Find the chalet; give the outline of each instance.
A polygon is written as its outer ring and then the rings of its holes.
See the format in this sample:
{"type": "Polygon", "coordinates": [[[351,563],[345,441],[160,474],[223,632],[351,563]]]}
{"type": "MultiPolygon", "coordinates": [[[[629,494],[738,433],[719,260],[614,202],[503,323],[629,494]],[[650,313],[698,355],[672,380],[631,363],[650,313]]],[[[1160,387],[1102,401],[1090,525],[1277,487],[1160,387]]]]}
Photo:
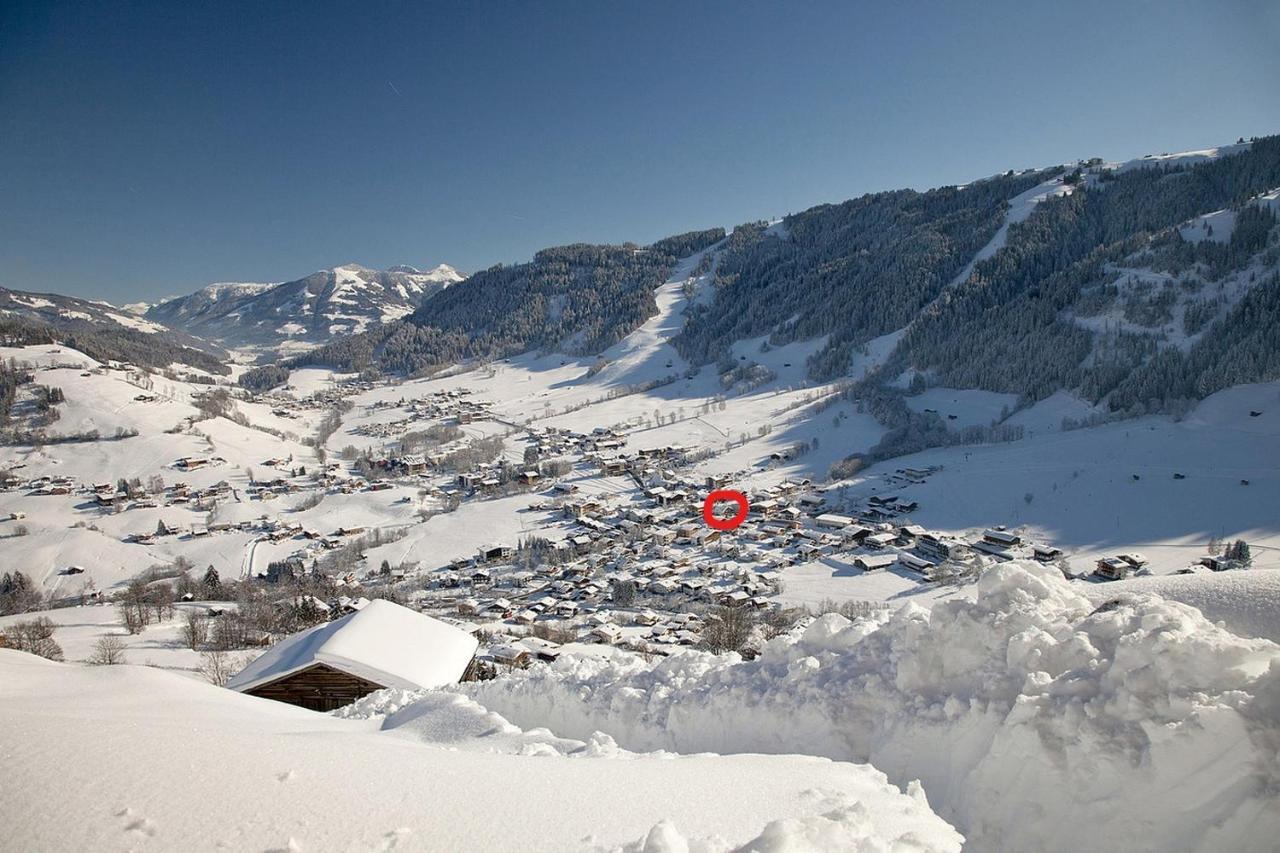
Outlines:
{"type": "Polygon", "coordinates": [[[478,641],[464,631],[386,600],[378,600],[349,615],[290,636],[265,652],[227,683],[230,689],[319,711],[330,711],[351,703],[373,691],[392,687],[407,690],[429,689],[457,682],[465,673],[478,647],[478,641]]]}
{"type": "Polygon", "coordinates": [[[885,554],[859,555],[854,561],[856,566],[864,571],[873,571],[887,568],[898,562],[899,555],[889,553],[885,554]]]}
{"type": "Polygon", "coordinates": [[[848,526],[854,524],[854,519],[848,516],[831,513],[825,513],[815,517],[814,522],[817,526],[836,529],[848,526]]]}
{"type": "Polygon", "coordinates": [[[645,609],[634,614],[633,621],[635,624],[649,626],[656,625],[659,620],[658,614],[651,610],[645,609]]]}
{"type": "Polygon", "coordinates": [[[590,638],[602,643],[613,644],[622,639],[622,632],[619,627],[611,623],[606,624],[594,626],[588,634],[590,638]]]}
{"type": "Polygon", "coordinates": [[[984,531],[982,538],[982,542],[1001,548],[1007,548],[1019,546],[1022,542],[1021,537],[1002,528],[993,528],[984,531]]]}
{"type": "Polygon", "coordinates": [[[1032,549],[1032,558],[1040,562],[1050,562],[1063,556],[1063,551],[1055,547],[1044,545],[1034,545],[1032,549]]]}
{"type": "Polygon", "coordinates": [[[934,563],[913,554],[906,552],[900,552],[897,556],[897,563],[905,569],[919,573],[928,577],[932,572],[935,567],[934,563]]]}
{"type": "Polygon", "coordinates": [[[511,617],[513,614],[511,603],[507,598],[499,598],[480,606],[479,615],[494,619],[503,619],[511,617]]]}
{"type": "Polygon", "coordinates": [[[480,556],[483,561],[492,562],[510,559],[514,554],[514,548],[508,544],[496,543],[485,547],[480,551],[480,556]]]}
{"type": "Polygon", "coordinates": [[[823,495],[816,493],[809,493],[800,496],[797,501],[799,506],[803,509],[808,510],[813,510],[821,507],[827,502],[823,495]]]}
{"type": "Polygon", "coordinates": [[[864,537],[862,544],[867,547],[878,549],[882,549],[894,542],[897,538],[896,532],[888,531],[871,533],[864,537]]]}
{"type": "Polygon", "coordinates": [[[370,600],[364,597],[354,598],[347,596],[342,596],[337,599],[336,605],[338,612],[345,614],[353,613],[363,609],[370,603],[370,600]]]}
{"type": "Polygon", "coordinates": [[[620,458],[600,459],[600,467],[601,473],[605,476],[614,476],[621,475],[626,473],[626,461],[620,458]]]}
{"type": "Polygon", "coordinates": [[[917,537],[915,549],[923,557],[940,562],[962,558],[969,550],[964,543],[932,533],[927,533],[917,537]]]}
{"type": "Polygon", "coordinates": [[[539,660],[549,662],[554,662],[560,654],[560,645],[551,641],[536,637],[526,637],[516,644],[527,649],[539,660]]]}
{"type": "Polygon", "coordinates": [[[688,595],[695,596],[699,596],[706,590],[709,584],[705,578],[699,577],[681,579],[678,589],[688,595]]]}
{"type": "Polygon", "coordinates": [[[699,644],[702,640],[701,635],[694,631],[685,629],[675,631],[674,636],[675,640],[681,645],[688,646],[693,646],[699,644]]]}
{"type": "Polygon", "coordinates": [[[501,645],[490,648],[489,654],[495,663],[512,668],[527,668],[532,662],[533,656],[527,649],[512,645],[501,645]]]}
{"type": "Polygon", "coordinates": [[[664,596],[673,594],[678,587],[670,580],[660,578],[649,583],[647,588],[647,592],[654,595],[664,596]]]}
{"type": "Polygon", "coordinates": [[[994,557],[1000,561],[1008,561],[1014,559],[1015,555],[1005,547],[993,543],[984,538],[972,542],[973,549],[994,557]]]}
{"type": "Polygon", "coordinates": [[[1125,562],[1133,568],[1138,569],[1147,565],[1148,561],[1146,557],[1142,554],[1137,552],[1130,552],[1117,555],[1119,559],[1125,562]]]}
{"type": "Polygon", "coordinates": [[[654,528],[649,531],[649,539],[654,542],[663,545],[672,543],[675,539],[677,535],[676,531],[669,528],[654,528]]]}
{"type": "Polygon", "coordinates": [[[1097,561],[1093,575],[1110,580],[1124,579],[1132,568],[1128,562],[1117,557],[1104,557],[1097,561]]]}

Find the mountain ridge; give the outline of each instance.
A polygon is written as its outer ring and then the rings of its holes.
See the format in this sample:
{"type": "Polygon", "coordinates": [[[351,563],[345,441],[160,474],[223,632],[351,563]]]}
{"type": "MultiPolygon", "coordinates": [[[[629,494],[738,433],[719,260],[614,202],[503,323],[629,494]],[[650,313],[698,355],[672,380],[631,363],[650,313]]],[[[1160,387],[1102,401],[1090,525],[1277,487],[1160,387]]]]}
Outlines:
{"type": "Polygon", "coordinates": [[[413,312],[427,297],[465,278],[454,268],[444,263],[424,272],[409,265],[397,265],[382,271],[355,263],[346,263],[281,283],[215,282],[187,295],[168,299],[147,308],[143,317],[227,347],[241,347],[288,352],[320,345],[339,335],[359,333],[374,324],[400,318],[413,312]]]}

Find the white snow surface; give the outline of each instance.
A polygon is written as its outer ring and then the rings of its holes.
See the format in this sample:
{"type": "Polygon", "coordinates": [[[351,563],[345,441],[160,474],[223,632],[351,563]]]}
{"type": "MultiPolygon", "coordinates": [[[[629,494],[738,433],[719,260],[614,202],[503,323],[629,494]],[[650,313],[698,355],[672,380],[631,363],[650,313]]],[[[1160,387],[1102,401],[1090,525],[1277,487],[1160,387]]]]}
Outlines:
{"type": "Polygon", "coordinates": [[[797,638],[775,638],[756,661],[689,651],[660,661],[565,657],[513,677],[463,686],[466,693],[524,727],[549,723],[568,736],[606,730],[627,748],[820,754],[840,760],[869,761],[896,781],[919,779],[937,811],[967,834],[967,850],[1270,851],[1280,830],[1276,749],[1280,741],[1280,647],[1267,640],[1236,637],[1185,604],[1136,593],[1098,608],[1053,568],[1014,562],[992,568],[980,579],[973,600],[958,598],[853,623],[833,613],[820,618],[797,638]]]}
{"type": "MultiPolygon", "coordinates": [[[[543,731],[524,732],[466,699],[433,694],[384,720],[341,719],[229,691],[145,666],[80,667],[0,649],[0,750],[13,783],[0,786],[5,849],[29,851],[87,850],[488,851],[834,851],[957,853],[962,837],[931,812],[918,784],[904,794],[873,768],[806,756],[684,756],[628,753],[603,734],[574,742],[543,731]]],[[[381,691],[353,708],[349,716],[366,716],[395,703],[399,691],[381,691]]]]}
{"type": "Polygon", "coordinates": [[[479,641],[465,632],[426,615],[385,600],[374,600],[358,611],[293,635],[274,646],[233,677],[227,687],[244,691],[317,664],[322,664],[385,686],[411,689],[436,687],[456,682],[460,679],[476,650],[479,641]]]}
{"type": "Polygon", "coordinates": [[[1100,586],[1085,587],[1086,594],[1096,602],[1103,602],[1133,594],[1152,593],[1193,606],[1210,620],[1243,637],[1261,637],[1280,643],[1280,570],[1255,569],[1214,572],[1206,570],[1195,574],[1136,577],[1100,586]]]}

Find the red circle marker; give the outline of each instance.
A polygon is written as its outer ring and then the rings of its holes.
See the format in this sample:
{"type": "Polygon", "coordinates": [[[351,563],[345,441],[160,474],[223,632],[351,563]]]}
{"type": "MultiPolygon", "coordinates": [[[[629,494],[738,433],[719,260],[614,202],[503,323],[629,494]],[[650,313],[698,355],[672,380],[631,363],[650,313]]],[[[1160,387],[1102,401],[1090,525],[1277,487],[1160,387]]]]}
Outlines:
{"type": "Polygon", "coordinates": [[[713,529],[725,531],[731,530],[739,526],[745,519],[748,513],[748,500],[743,493],[732,490],[717,490],[711,492],[703,503],[703,518],[707,525],[713,529]],[[713,512],[714,505],[719,502],[734,502],[738,508],[734,516],[724,519],[716,517],[713,512]]]}

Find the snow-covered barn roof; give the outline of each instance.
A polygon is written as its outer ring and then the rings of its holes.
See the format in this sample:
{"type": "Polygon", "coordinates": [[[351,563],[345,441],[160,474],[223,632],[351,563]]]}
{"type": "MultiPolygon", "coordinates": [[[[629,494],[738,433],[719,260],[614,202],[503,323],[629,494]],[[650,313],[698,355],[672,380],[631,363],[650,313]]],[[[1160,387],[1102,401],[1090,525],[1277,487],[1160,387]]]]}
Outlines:
{"type": "Polygon", "coordinates": [[[466,632],[425,615],[385,600],[373,600],[363,608],[344,617],[290,636],[257,658],[228,682],[228,687],[242,692],[317,664],[322,664],[384,686],[411,689],[429,688],[458,682],[478,647],[478,641],[466,632]]]}

